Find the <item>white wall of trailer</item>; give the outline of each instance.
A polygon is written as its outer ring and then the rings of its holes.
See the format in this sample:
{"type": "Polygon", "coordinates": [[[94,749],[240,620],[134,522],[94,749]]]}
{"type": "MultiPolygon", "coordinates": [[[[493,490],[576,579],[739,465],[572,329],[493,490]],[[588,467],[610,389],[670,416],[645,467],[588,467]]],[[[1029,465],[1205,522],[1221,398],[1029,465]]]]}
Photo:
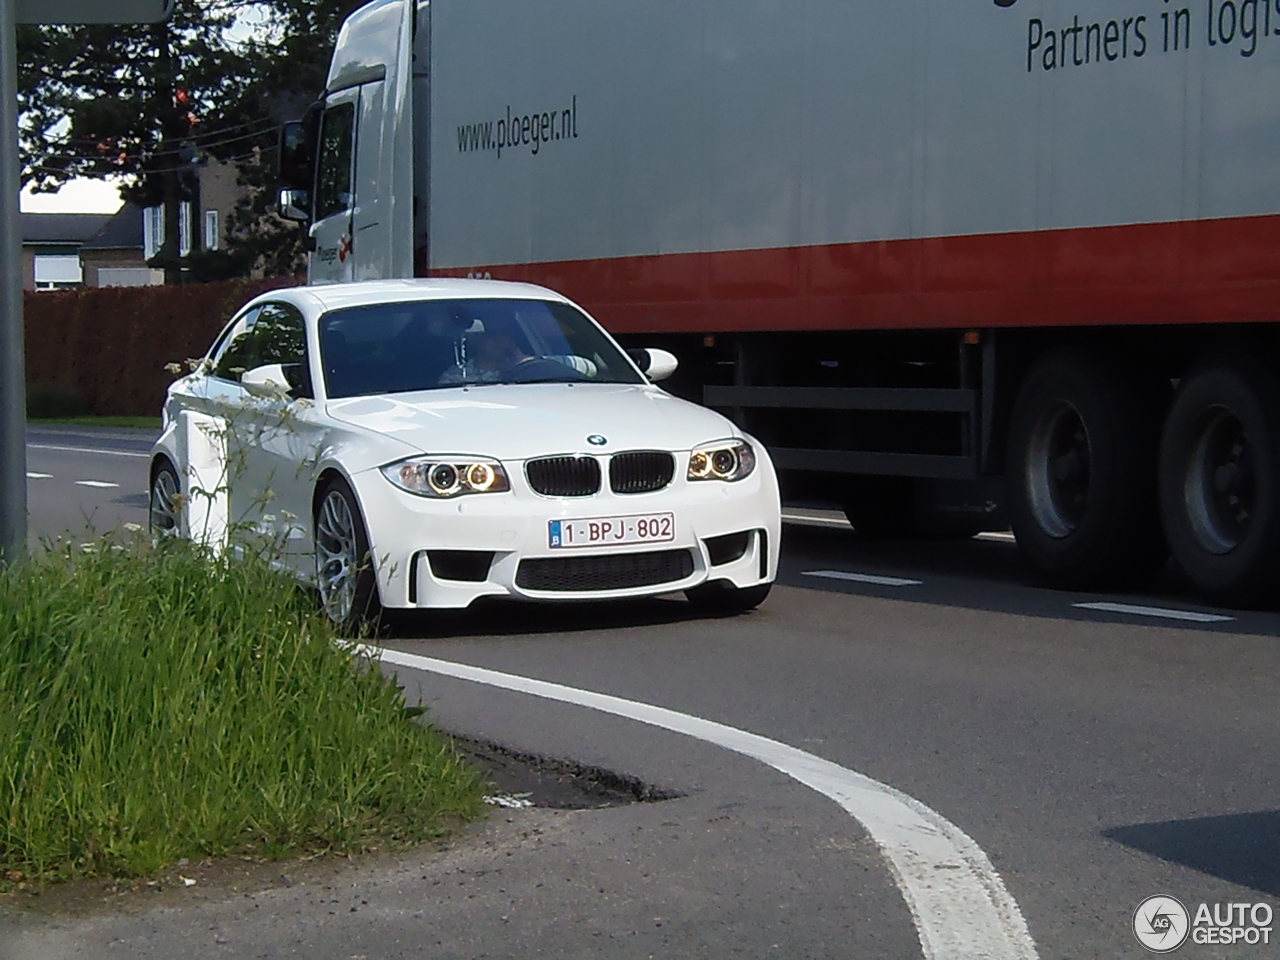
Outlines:
{"type": "MultiPolygon", "coordinates": [[[[430,30],[418,30],[419,63],[430,56],[430,265],[439,268],[1042,230],[1280,213],[1280,0],[1018,0],[1008,8],[977,0],[436,0],[429,5],[430,30]],[[508,118],[532,117],[554,139],[497,147],[496,137],[511,140],[508,118]]],[[[417,147],[423,146],[426,109],[418,105],[417,147]]]]}

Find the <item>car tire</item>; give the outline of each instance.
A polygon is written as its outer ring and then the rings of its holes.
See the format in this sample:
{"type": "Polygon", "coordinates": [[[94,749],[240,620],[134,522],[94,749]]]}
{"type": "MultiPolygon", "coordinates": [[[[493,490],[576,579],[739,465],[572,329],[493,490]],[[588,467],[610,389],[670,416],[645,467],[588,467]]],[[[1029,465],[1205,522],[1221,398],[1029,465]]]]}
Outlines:
{"type": "Polygon", "coordinates": [[[1219,603],[1251,607],[1275,599],[1280,576],[1280,385],[1274,369],[1250,356],[1239,355],[1208,362],[1183,379],[1164,428],[1159,462],[1161,515],[1175,561],[1202,593],[1219,603]]]}
{"type": "Polygon", "coordinates": [[[1037,571],[1054,586],[1079,589],[1134,586],[1149,578],[1167,560],[1167,547],[1160,527],[1156,488],[1159,421],[1168,391],[1168,384],[1134,366],[1121,369],[1119,365],[1077,348],[1061,348],[1046,355],[1030,368],[1015,402],[1008,435],[1006,473],[1007,501],[1011,524],[1021,550],[1037,571]]]}
{"type": "Polygon", "coordinates": [[[180,533],[181,525],[179,516],[180,508],[181,483],[176,469],[167,458],[161,458],[153,468],[149,496],[149,533],[154,543],[164,537],[175,536],[180,533]]]}
{"type": "Polygon", "coordinates": [[[735,587],[730,581],[716,579],[685,591],[687,600],[702,612],[717,616],[732,616],[748,612],[759,606],[769,595],[772,584],[766,583],[744,588],[735,587]]]}
{"type": "Polygon", "coordinates": [[[876,476],[854,476],[849,478],[845,486],[842,506],[846,517],[858,536],[870,539],[902,538],[915,536],[918,532],[913,482],[911,478],[876,476]]]}
{"type": "Polygon", "coordinates": [[[336,477],[325,485],[317,498],[314,525],[317,585],[322,608],[330,620],[345,631],[358,631],[362,626],[376,623],[381,613],[376,574],[368,537],[357,498],[345,480],[336,477]]]}

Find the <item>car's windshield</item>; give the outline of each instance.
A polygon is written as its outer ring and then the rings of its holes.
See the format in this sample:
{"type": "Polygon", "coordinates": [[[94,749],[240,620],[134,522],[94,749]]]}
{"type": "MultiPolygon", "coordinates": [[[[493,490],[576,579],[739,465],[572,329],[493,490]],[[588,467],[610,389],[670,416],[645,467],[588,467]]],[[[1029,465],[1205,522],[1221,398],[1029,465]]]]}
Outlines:
{"type": "Polygon", "coordinates": [[[516,299],[464,299],[388,303],[334,310],[321,317],[319,325],[321,353],[327,394],[330,399],[483,384],[555,382],[642,383],[642,379],[615,344],[585,315],[566,303],[516,299]]]}

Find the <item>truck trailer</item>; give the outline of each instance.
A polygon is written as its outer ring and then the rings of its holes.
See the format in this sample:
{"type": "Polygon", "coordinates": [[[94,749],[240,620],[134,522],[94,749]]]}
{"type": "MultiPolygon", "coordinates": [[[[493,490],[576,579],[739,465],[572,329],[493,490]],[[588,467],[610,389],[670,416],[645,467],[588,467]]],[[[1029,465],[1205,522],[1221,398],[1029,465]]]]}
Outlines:
{"type": "Polygon", "coordinates": [[[1031,567],[1056,585],[1104,589],[1136,585],[1173,558],[1197,589],[1222,604],[1267,603],[1280,578],[1280,0],[373,0],[342,27],[322,98],[281,136],[282,213],[306,222],[310,283],[413,276],[474,276],[542,283],[573,298],[626,343],[667,348],[682,359],[670,389],[724,411],[767,445],[791,495],[831,498],[863,535],[964,535],[1009,523],[1031,567]]]}

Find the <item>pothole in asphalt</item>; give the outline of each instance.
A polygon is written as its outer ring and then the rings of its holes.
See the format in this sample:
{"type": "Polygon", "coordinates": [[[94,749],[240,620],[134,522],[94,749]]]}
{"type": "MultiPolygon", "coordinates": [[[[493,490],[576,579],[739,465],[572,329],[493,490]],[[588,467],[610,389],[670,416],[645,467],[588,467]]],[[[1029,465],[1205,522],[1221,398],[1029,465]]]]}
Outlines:
{"type": "Polygon", "coordinates": [[[492,742],[454,735],[456,747],[477,769],[487,784],[486,799],[492,806],[509,808],[532,807],[559,809],[590,809],[677,799],[685,794],[650,784],[636,777],[572,761],[519,752],[492,742]]]}

